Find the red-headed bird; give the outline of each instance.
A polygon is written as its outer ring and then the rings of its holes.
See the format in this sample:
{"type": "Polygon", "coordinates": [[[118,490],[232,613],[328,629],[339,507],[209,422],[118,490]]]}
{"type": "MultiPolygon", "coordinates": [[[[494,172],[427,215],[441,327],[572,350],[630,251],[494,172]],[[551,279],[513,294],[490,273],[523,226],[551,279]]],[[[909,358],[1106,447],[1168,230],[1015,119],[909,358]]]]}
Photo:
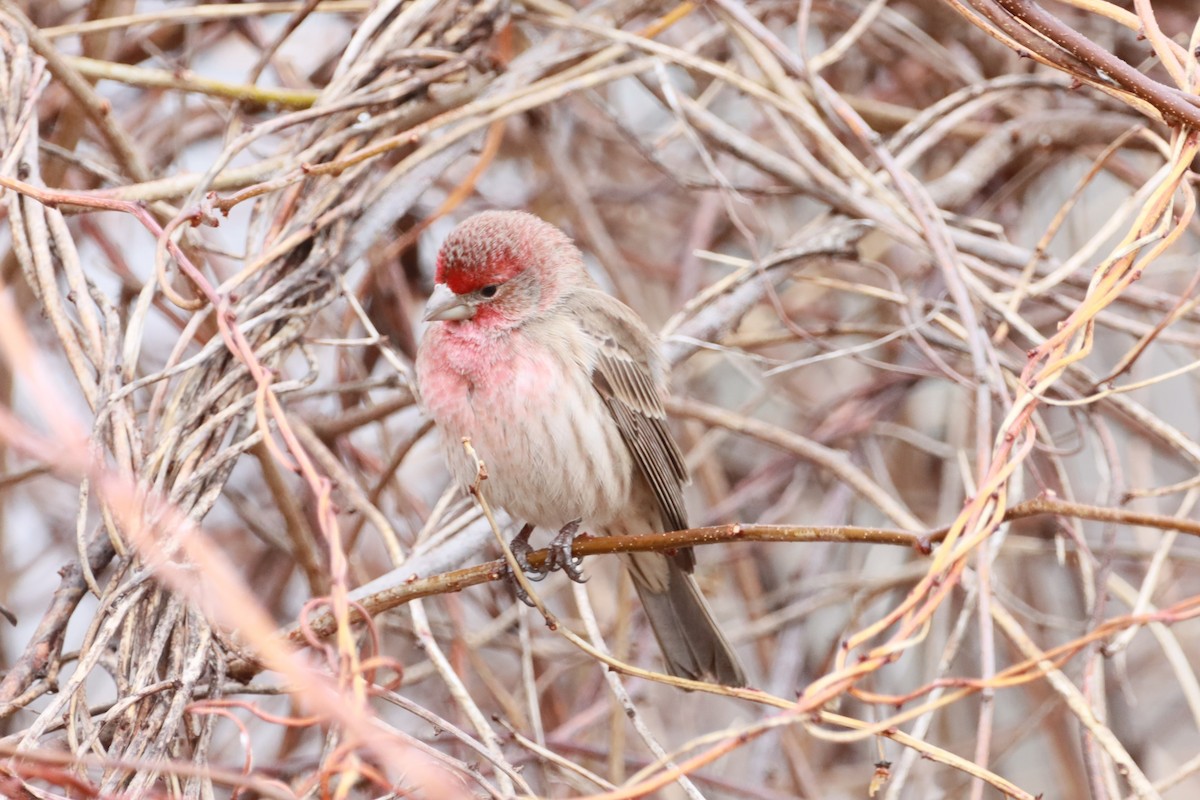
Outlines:
{"type": "MultiPolygon", "coordinates": [[[[528,524],[518,545],[534,526],[562,532],[567,545],[581,521],[600,535],[635,535],[688,528],[681,487],[689,480],[682,456],[668,429],[662,401],[666,377],[655,337],[631,308],[602,291],[587,274],[580,252],[563,232],[530,213],[491,210],[470,217],[451,231],[438,256],[435,289],[426,308],[428,325],[419,348],[416,371],[424,407],[442,431],[451,473],[466,487],[476,481],[476,466],[460,443],[467,436],[488,471],[481,488],[489,502],[528,524]]],[[[716,624],[692,576],[695,556],[689,548],[675,554],[635,553],[623,557],[672,675],[745,686],[744,670],[716,624]]],[[[577,576],[568,557],[563,566],[577,576]]]]}

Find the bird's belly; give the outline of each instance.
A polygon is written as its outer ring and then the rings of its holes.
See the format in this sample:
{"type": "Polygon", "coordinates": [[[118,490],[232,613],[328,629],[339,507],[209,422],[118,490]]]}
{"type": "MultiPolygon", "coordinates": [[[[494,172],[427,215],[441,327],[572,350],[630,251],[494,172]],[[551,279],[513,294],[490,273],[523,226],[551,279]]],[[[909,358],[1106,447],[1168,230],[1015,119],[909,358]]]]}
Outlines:
{"type": "Polygon", "coordinates": [[[633,462],[616,426],[583,369],[571,364],[569,369],[551,359],[515,356],[502,368],[485,375],[454,375],[450,385],[431,387],[425,398],[426,406],[443,431],[449,464],[456,479],[466,487],[475,482],[478,469],[461,442],[466,437],[485,466],[487,478],[479,485],[490,504],[502,508],[516,520],[555,530],[576,518],[600,527],[618,516],[629,499],[633,462]]]}

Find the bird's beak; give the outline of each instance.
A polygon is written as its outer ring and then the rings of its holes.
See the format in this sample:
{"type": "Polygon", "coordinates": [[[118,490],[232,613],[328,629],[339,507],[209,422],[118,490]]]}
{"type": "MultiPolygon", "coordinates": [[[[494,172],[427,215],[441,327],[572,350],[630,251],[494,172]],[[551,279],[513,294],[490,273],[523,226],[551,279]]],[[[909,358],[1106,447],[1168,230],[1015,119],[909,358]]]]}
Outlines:
{"type": "Polygon", "coordinates": [[[475,315],[475,308],[467,299],[455,294],[444,284],[437,284],[434,289],[428,301],[424,318],[424,322],[441,321],[456,321],[469,319],[475,315]]]}

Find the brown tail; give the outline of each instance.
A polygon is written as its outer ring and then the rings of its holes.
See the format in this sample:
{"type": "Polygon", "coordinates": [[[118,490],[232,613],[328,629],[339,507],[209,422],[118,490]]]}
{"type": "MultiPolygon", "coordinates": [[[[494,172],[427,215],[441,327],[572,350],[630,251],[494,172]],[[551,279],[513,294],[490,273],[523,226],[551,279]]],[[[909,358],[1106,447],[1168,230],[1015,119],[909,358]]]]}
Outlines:
{"type": "Polygon", "coordinates": [[[668,672],[678,677],[712,681],[732,687],[746,686],[746,678],[739,660],[717,625],[694,579],[672,559],[656,554],[633,554],[631,558],[637,561],[658,559],[651,570],[641,569],[642,564],[631,564],[630,574],[663,654],[668,672]],[[663,561],[668,565],[666,586],[647,580],[647,572],[662,574],[663,561]]]}

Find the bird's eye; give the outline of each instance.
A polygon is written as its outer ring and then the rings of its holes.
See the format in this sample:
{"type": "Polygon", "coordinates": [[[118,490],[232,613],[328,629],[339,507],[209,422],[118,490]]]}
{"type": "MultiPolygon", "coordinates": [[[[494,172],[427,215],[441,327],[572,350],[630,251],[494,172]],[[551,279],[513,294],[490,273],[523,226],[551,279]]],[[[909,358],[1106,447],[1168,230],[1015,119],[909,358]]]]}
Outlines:
{"type": "Polygon", "coordinates": [[[480,289],[480,294],[485,298],[492,298],[498,292],[498,285],[488,285],[480,289]]]}

